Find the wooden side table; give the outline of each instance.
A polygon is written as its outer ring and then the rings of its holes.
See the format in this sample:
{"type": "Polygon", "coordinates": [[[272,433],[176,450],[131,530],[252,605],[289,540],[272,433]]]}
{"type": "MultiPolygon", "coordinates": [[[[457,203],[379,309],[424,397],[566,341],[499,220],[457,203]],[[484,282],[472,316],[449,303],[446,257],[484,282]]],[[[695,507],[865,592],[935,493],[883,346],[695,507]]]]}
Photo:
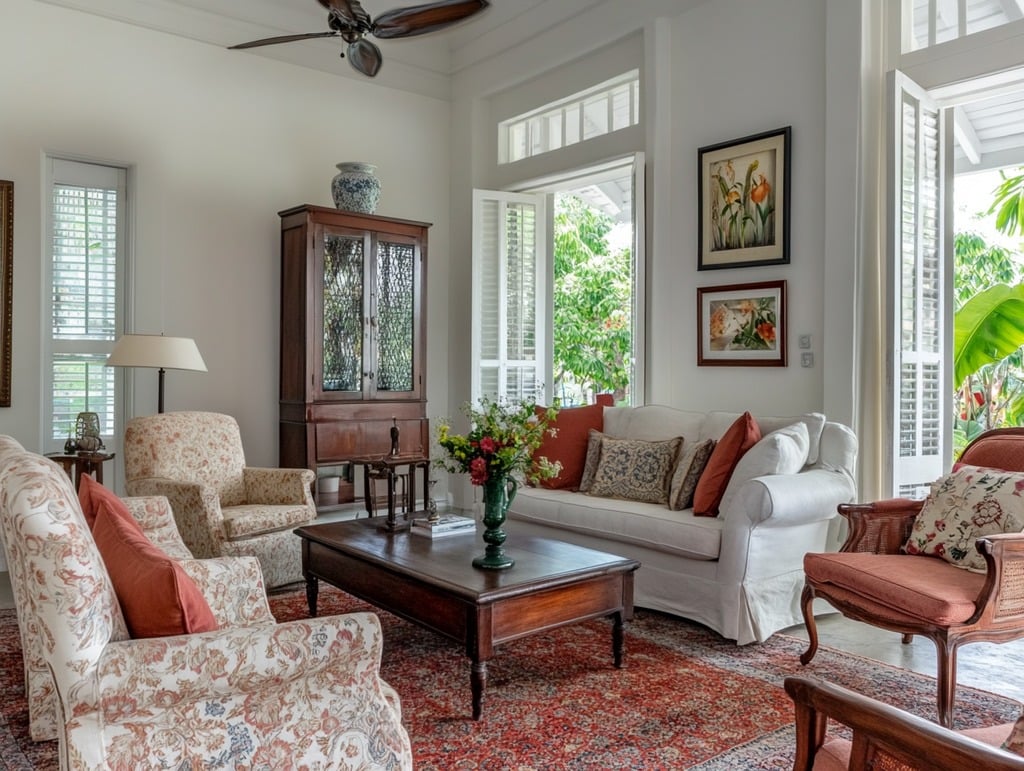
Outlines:
{"type": "Polygon", "coordinates": [[[378,455],[352,458],[350,462],[363,465],[364,474],[364,497],[367,509],[371,517],[376,513],[376,498],[373,485],[376,480],[384,480],[387,488],[387,517],[383,529],[391,532],[407,529],[410,525],[409,519],[416,500],[416,470],[422,468],[424,492],[429,494],[429,478],[430,458],[421,454],[413,455],[378,455]],[[399,476],[407,480],[403,510],[403,522],[399,523],[397,517],[395,487],[399,476]],[[402,467],[406,469],[405,473],[399,472],[402,467]]]}
{"type": "Polygon", "coordinates": [[[98,483],[103,484],[103,466],[105,462],[111,460],[115,457],[116,453],[90,452],[84,453],[65,454],[61,453],[48,454],[45,456],[60,464],[72,480],[76,491],[79,489],[83,475],[92,475],[98,483]]]}

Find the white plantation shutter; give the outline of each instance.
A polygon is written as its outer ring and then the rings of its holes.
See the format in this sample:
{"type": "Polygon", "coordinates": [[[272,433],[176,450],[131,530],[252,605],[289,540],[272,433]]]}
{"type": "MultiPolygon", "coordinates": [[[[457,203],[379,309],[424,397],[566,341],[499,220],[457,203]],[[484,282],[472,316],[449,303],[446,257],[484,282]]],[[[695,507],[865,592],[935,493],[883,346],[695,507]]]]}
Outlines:
{"type": "Polygon", "coordinates": [[[48,284],[46,317],[49,329],[48,392],[45,437],[55,449],[62,444],[80,411],[98,412],[103,437],[116,436],[117,371],[104,365],[121,327],[122,294],[120,290],[123,274],[126,171],[122,168],[50,158],[50,195],[48,217],[48,284]]]}
{"type": "Polygon", "coordinates": [[[890,102],[893,107],[891,147],[893,204],[890,213],[890,266],[892,323],[893,465],[892,494],[922,498],[928,484],[943,474],[951,451],[952,400],[950,380],[952,310],[946,311],[952,284],[952,239],[946,228],[952,169],[951,154],[951,115],[935,106],[924,91],[898,71],[890,74],[890,102]]]}
{"type": "Polygon", "coordinates": [[[482,397],[513,400],[528,399],[548,401],[544,389],[550,387],[550,365],[546,342],[546,273],[544,196],[478,190],[474,192],[473,226],[472,361],[472,399],[474,403],[482,397]]]}

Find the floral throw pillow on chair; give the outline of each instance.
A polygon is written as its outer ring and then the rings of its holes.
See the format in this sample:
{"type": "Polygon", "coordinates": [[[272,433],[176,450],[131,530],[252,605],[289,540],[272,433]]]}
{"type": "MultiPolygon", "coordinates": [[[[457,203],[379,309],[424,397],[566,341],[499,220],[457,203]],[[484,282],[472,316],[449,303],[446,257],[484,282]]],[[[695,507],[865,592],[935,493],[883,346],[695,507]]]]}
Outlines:
{"type": "Polygon", "coordinates": [[[987,565],[975,546],[976,540],[981,536],[999,533],[1024,531],[1024,473],[1011,472],[965,465],[933,483],[931,490],[915,520],[911,533],[903,547],[906,554],[937,556],[958,567],[984,573],[987,565]]]}

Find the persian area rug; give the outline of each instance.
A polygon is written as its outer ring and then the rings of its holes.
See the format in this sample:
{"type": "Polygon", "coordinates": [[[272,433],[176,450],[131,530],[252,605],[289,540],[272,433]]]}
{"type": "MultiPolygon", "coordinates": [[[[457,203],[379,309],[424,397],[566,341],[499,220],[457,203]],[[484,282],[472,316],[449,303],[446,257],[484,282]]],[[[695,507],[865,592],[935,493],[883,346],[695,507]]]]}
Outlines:
{"type": "MultiPolygon", "coordinates": [[[[530,771],[534,769],[697,769],[704,771],[793,768],[793,707],[782,687],[783,679],[790,674],[808,673],[886,701],[935,721],[935,679],[822,646],[809,667],[798,664],[805,642],[780,634],[763,644],[738,647],[697,624],[641,609],[626,633],[625,668],[617,670],[612,666],[610,622],[594,621],[502,645],[491,660],[481,722],[472,721],[468,660],[456,643],[378,611],[386,635],[381,674],[399,693],[418,771],[530,771]]],[[[20,646],[14,610],[0,611],[0,654],[3,696],[0,717],[0,764],[7,769],[56,769],[56,742],[35,744],[28,739],[20,646]]],[[[1019,705],[1011,699],[960,686],[957,697],[957,727],[989,725],[1012,721],[1019,715],[1019,705]]],[[[272,595],[270,605],[280,621],[307,617],[304,590],[272,595]]],[[[321,584],[320,613],[331,614],[373,608],[339,591],[321,584]]]]}

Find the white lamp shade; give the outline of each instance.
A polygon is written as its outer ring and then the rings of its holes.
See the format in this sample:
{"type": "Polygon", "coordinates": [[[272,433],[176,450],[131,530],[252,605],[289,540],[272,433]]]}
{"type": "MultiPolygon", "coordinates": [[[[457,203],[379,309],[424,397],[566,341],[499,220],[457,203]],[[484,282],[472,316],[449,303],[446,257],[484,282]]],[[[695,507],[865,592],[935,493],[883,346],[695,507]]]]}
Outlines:
{"type": "Polygon", "coordinates": [[[131,334],[120,337],[106,362],[108,366],[143,367],[200,371],[208,370],[195,342],[191,338],[171,337],[160,335],[144,335],[131,334]]]}

